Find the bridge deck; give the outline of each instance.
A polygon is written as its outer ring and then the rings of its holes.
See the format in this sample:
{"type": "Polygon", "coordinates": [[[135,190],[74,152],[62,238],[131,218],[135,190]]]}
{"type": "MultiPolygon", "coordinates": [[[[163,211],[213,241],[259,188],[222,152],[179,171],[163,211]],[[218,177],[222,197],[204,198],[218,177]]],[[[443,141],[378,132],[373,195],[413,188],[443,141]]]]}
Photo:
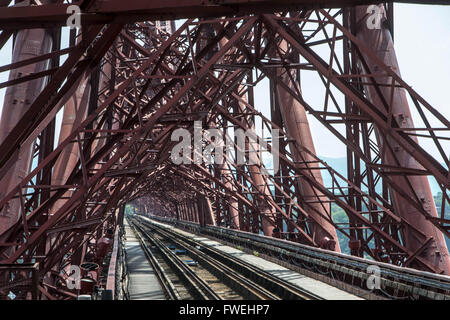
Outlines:
{"type": "Polygon", "coordinates": [[[308,277],[296,272],[264,259],[244,252],[238,249],[228,246],[216,241],[190,233],[184,231],[171,225],[158,222],[144,218],[145,219],[153,224],[158,225],[179,233],[200,242],[204,245],[213,247],[233,256],[237,257],[243,261],[251,264],[275,276],[290,282],[296,286],[313,293],[321,297],[326,300],[364,300],[364,299],[322,282],[308,277]]]}
{"type": "Polygon", "coordinates": [[[164,300],[165,297],[164,293],[152,267],[148,261],[140,245],[139,241],[135,236],[127,221],[125,219],[124,224],[126,234],[125,249],[129,280],[128,289],[130,300],[164,300]]]}

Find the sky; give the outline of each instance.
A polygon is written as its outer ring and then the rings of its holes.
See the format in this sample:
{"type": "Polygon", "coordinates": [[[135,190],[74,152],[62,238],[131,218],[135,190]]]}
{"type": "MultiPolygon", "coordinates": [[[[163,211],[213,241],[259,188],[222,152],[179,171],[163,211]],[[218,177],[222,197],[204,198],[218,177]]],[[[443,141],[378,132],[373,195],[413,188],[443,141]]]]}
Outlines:
{"type": "MultiPolygon", "coordinates": [[[[395,48],[400,67],[402,78],[448,119],[450,118],[449,95],[450,91],[450,6],[395,4],[394,14],[395,29],[395,48]]],[[[315,142],[316,151],[318,155],[334,158],[342,157],[346,155],[345,147],[326,129],[313,118],[309,117],[311,128],[315,142]]],[[[313,100],[317,97],[324,97],[316,94],[317,88],[313,76],[302,74],[302,86],[303,96],[310,98],[312,103],[323,103],[323,100],[313,100]]],[[[268,110],[268,83],[266,82],[256,89],[256,107],[260,110],[268,110]]],[[[10,40],[0,52],[0,66],[10,63],[11,42],[10,40]]],[[[439,155],[426,140],[420,140],[421,145],[435,156],[439,155]]],[[[0,74],[0,83],[8,80],[8,73],[4,72],[0,74]]],[[[5,89],[0,89],[0,109],[2,108],[5,89]]]]}

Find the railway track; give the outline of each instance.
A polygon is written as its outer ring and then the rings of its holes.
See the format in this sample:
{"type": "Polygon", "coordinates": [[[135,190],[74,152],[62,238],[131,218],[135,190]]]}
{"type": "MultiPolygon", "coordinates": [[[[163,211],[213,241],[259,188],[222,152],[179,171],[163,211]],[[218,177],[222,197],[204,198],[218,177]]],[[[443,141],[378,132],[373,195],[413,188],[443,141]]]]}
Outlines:
{"type": "Polygon", "coordinates": [[[206,246],[192,239],[171,231],[158,228],[147,222],[138,218],[131,218],[129,221],[136,233],[147,256],[163,286],[169,299],[177,300],[181,299],[214,300],[250,299],[255,300],[318,300],[320,297],[299,288],[254,266],[214,248],[206,246]],[[187,295],[180,294],[180,286],[184,286],[187,295]],[[172,280],[175,273],[178,279],[172,280]],[[159,256],[159,261],[155,255],[156,251],[159,256]],[[148,247],[153,245],[153,251],[148,247]]]}

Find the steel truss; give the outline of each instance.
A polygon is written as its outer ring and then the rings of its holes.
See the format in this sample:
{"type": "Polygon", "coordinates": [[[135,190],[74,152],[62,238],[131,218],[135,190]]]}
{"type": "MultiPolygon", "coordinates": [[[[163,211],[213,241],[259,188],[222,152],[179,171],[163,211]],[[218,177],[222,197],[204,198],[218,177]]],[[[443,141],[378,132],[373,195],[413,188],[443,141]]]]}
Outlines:
{"type": "MultiPolygon", "coordinates": [[[[31,171],[0,199],[0,207],[5,213],[12,202],[18,203],[18,212],[10,212],[12,224],[0,237],[0,263],[6,264],[39,262],[40,292],[47,298],[73,298],[73,293],[65,287],[66,266],[83,262],[83,257],[96,254],[96,242],[104,233],[121,223],[124,204],[133,202],[156,214],[206,224],[224,225],[243,230],[270,235],[318,247],[337,250],[334,229],[354,243],[351,254],[439,273],[449,273],[444,264],[434,264],[422,254],[433,241],[414,222],[398,213],[393,202],[393,194],[414,208],[439,232],[449,237],[450,220],[444,214],[449,197],[449,160],[445,153],[450,123],[355,35],[355,9],[305,9],[291,13],[246,15],[216,18],[222,11],[205,10],[205,19],[190,18],[177,28],[168,31],[158,22],[134,22],[137,15],[126,16],[128,20],[95,20],[93,26],[85,24],[78,35],[72,32],[70,47],[53,46],[52,51],[31,59],[1,66],[0,71],[12,70],[50,59],[54,64],[44,71],[24,75],[0,84],[1,89],[45,77],[47,84],[0,145],[0,179],[5,176],[17,160],[21,148],[34,147],[36,162],[31,171]],[[233,143],[234,152],[224,154],[225,165],[199,163],[175,165],[169,157],[177,142],[171,141],[172,132],[181,127],[193,132],[195,121],[201,121],[204,128],[218,128],[226,135],[237,129],[254,129],[260,124],[269,134],[276,128],[280,133],[280,172],[263,176],[264,160],[256,158],[257,164],[237,164],[236,153],[241,146],[233,143]],[[298,142],[287,133],[278,95],[272,94],[270,119],[260,112],[254,98],[254,87],[268,79],[272,93],[283,89],[288,98],[299,104],[348,148],[348,171],[346,175],[335,170],[317,156],[312,148],[298,142]],[[422,117],[423,127],[405,128],[393,111],[393,100],[385,99],[384,90],[405,92],[422,117]],[[444,192],[439,216],[432,215],[428,203],[419,197],[410,182],[417,176],[432,176],[444,192]],[[75,107],[85,110],[85,116],[74,122],[57,145],[53,146],[55,115],[77,94],[83,97],[75,107]],[[323,104],[311,103],[297,76],[301,72],[315,72],[322,83],[321,91],[323,104]],[[432,140],[442,156],[439,160],[418,144],[417,136],[432,140]],[[394,151],[399,148],[418,164],[409,168],[402,166],[394,151]],[[348,218],[345,223],[336,223],[331,213],[331,204],[344,210],[348,218]],[[411,233],[422,242],[422,247],[412,248],[407,241],[406,232],[411,233]],[[369,88],[378,95],[384,108],[379,108],[367,94],[369,88]],[[332,185],[324,185],[318,172],[332,176],[332,185]],[[387,153],[395,160],[388,165],[384,161],[387,153]],[[58,58],[67,54],[67,60],[58,66],[58,58]],[[306,185],[311,189],[308,195],[303,192],[306,185]],[[56,172],[60,172],[60,182],[55,180],[56,172]]],[[[0,36],[0,46],[4,45],[15,28],[33,28],[36,24],[6,19],[6,12],[39,15],[43,7],[54,8],[47,13],[54,28],[67,16],[61,13],[63,3],[25,8],[0,8],[0,25],[5,26],[0,36]]],[[[125,9],[117,4],[109,8],[117,15],[125,9]]],[[[88,10],[95,1],[82,1],[88,10]]],[[[268,141],[265,151],[272,152],[272,142],[268,141]]],[[[439,252],[445,262],[448,252],[439,252]]],[[[262,11],[269,12],[274,9],[269,5],[262,11]]],[[[247,153],[247,159],[254,158],[255,154],[247,153]]]]}

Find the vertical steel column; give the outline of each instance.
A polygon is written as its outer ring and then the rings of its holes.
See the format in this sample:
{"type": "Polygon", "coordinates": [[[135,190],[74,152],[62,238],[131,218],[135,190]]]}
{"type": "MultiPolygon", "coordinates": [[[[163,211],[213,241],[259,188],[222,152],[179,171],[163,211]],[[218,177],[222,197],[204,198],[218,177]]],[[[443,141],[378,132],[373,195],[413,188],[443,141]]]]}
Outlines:
{"type": "MultiPolygon", "coordinates": [[[[86,117],[89,101],[90,94],[89,77],[83,77],[80,82],[78,88],[66,103],[64,107],[63,116],[60,129],[58,145],[67,138],[67,136],[71,134],[73,129],[79,126],[79,125],[86,117]]],[[[64,185],[75,167],[79,159],[79,147],[76,143],[72,143],[70,147],[67,147],[63,150],[55,163],[52,176],[52,185],[64,185]]],[[[51,212],[55,212],[64,204],[64,200],[62,201],[57,201],[51,209],[51,212]]],[[[71,39],[72,45],[75,45],[76,39],[76,34],[75,30],[71,30],[71,39]]],[[[66,196],[70,196],[72,192],[67,190],[66,196]]],[[[81,34],[78,39],[78,43],[83,39],[81,34]]],[[[80,140],[84,137],[80,136],[80,140]]]]}
{"type": "MultiPolygon", "coordinates": [[[[230,226],[233,230],[234,229],[240,230],[240,221],[239,216],[240,214],[238,210],[238,202],[236,198],[231,195],[227,198],[229,204],[225,204],[228,208],[228,215],[230,226]]],[[[220,172],[220,176],[226,188],[236,191],[236,187],[233,182],[233,178],[231,173],[230,166],[225,159],[222,164],[217,164],[216,166],[218,171],[220,172]]]]}
{"type": "Polygon", "coordinates": [[[185,221],[189,221],[189,215],[184,202],[181,205],[182,207],[184,218],[185,221]]]}
{"type": "MultiPolygon", "coordinates": [[[[228,210],[227,221],[232,229],[240,230],[240,213],[238,210],[238,202],[236,198],[231,195],[227,198],[228,204],[224,203],[228,210]]],[[[233,182],[233,178],[230,167],[228,161],[224,156],[224,161],[219,164],[215,164],[216,175],[219,179],[223,181],[225,187],[235,191],[236,187],[233,182]]],[[[200,44],[199,49],[201,49],[207,44],[206,40],[210,40],[215,37],[215,33],[213,27],[209,25],[205,25],[204,29],[202,33],[205,40],[201,41],[200,44]]],[[[216,122],[213,118],[210,122],[210,129],[218,129],[216,122]]],[[[226,136],[227,121],[223,118],[223,136],[226,136]]],[[[205,59],[209,59],[214,53],[209,53],[205,59]]],[[[223,40],[219,43],[222,44],[223,40]]]]}
{"type": "Polygon", "coordinates": [[[205,218],[206,220],[206,216],[205,214],[204,209],[201,202],[200,196],[197,196],[195,199],[195,203],[198,210],[198,213],[199,223],[201,227],[205,226],[206,223],[205,218]]]}
{"type": "MultiPolygon", "coordinates": [[[[71,98],[67,102],[64,107],[63,116],[60,131],[59,140],[58,144],[66,139],[72,132],[73,128],[75,128],[85,119],[86,115],[90,91],[90,87],[88,84],[88,78],[84,78],[80,83],[80,85],[71,98]]],[[[61,185],[65,184],[67,179],[76,165],[79,159],[78,145],[74,142],[70,148],[65,148],[62,152],[55,164],[52,180],[52,184],[57,185],[61,185]]],[[[56,206],[52,209],[58,210],[58,206],[56,206]]]]}
{"type": "Polygon", "coordinates": [[[178,205],[178,209],[180,216],[180,220],[184,221],[185,219],[184,211],[181,203],[179,201],[178,205]]]}
{"type": "Polygon", "coordinates": [[[184,205],[186,212],[186,221],[192,221],[192,216],[186,201],[185,199],[184,205]]]}
{"type": "Polygon", "coordinates": [[[199,223],[199,214],[198,209],[196,205],[195,201],[191,200],[190,202],[191,206],[194,216],[194,222],[199,223]]]}
{"type": "MultiPolygon", "coordinates": [[[[281,109],[279,105],[275,87],[275,81],[270,80],[270,99],[271,117],[271,121],[280,128],[284,127],[280,110],[281,109]]],[[[284,189],[291,188],[286,184],[288,177],[289,173],[284,163],[279,163],[279,168],[278,173],[274,174],[274,180],[276,184],[280,185],[284,189]]],[[[277,188],[275,190],[275,202],[285,209],[291,218],[293,218],[292,215],[285,200],[282,192],[277,188]]],[[[282,215],[279,212],[276,217],[276,222],[277,226],[280,230],[284,230],[283,219],[282,215]]],[[[281,154],[285,154],[287,145],[285,139],[280,139],[279,144],[279,151],[281,154]]],[[[293,233],[295,229],[293,223],[287,223],[286,230],[289,233],[293,233]]],[[[295,185],[296,192],[298,193],[298,187],[299,186],[295,185]]],[[[271,129],[276,129],[274,125],[271,129]]]]}
{"type": "Polygon", "coordinates": [[[190,199],[188,199],[187,202],[188,209],[190,213],[190,221],[192,222],[196,222],[195,212],[190,199]]]}
{"type": "Polygon", "coordinates": [[[185,221],[189,221],[189,214],[186,207],[185,203],[183,201],[182,206],[184,214],[184,219],[185,221]]]}
{"type": "MultiPolygon", "coordinates": [[[[233,177],[231,173],[231,169],[228,163],[226,158],[224,156],[224,161],[219,164],[215,164],[215,168],[216,172],[218,178],[222,180],[226,188],[228,188],[234,191],[236,190],[236,186],[233,182],[233,177]]],[[[236,198],[231,195],[227,198],[229,204],[225,204],[228,208],[228,215],[230,227],[234,229],[240,230],[240,223],[238,207],[238,202],[236,198]]],[[[216,123],[213,118],[210,122],[210,129],[218,129],[216,123]]],[[[226,121],[224,118],[224,123],[223,134],[225,138],[226,132],[226,121]]]]}

